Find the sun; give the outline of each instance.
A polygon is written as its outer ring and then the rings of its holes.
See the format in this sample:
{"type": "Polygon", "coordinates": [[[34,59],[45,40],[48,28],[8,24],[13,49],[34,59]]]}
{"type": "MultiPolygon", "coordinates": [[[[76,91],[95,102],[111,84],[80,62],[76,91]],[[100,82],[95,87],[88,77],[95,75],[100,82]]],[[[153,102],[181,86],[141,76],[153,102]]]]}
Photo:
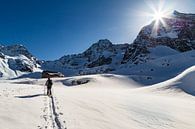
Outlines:
{"type": "Polygon", "coordinates": [[[161,26],[164,26],[162,27],[167,28],[167,23],[166,25],[165,19],[169,17],[168,16],[167,14],[164,10],[160,10],[157,9],[153,10],[153,13],[151,13],[151,18],[152,16],[151,20],[154,21],[153,27],[152,30],[152,35],[157,36],[158,35],[158,31],[161,26]]]}
{"type": "Polygon", "coordinates": [[[153,20],[158,21],[162,21],[164,17],[166,17],[165,13],[164,15],[163,12],[158,11],[159,12],[155,11],[157,12],[154,12],[153,16],[152,14],[153,20]]]}
{"type": "Polygon", "coordinates": [[[158,29],[163,26],[165,28],[169,27],[168,26],[166,22],[166,19],[170,18],[169,15],[169,13],[165,10],[155,9],[154,9],[152,14],[151,12],[151,20],[154,21],[153,30],[153,34],[157,34],[158,29]]]}
{"type": "Polygon", "coordinates": [[[165,0],[147,0],[149,1],[145,1],[145,4],[142,10],[141,8],[140,11],[137,12],[136,15],[141,16],[142,20],[146,22],[144,23],[147,24],[151,26],[152,28],[151,34],[154,35],[158,35],[158,32],[159,34],[161,28],[164,29],[169,29],[169,25],[167,21],[172,18],[172,15],[173,7],[170,3],[169,5],[165,4],[165,0]]]}
{"type": "Polygon", "coordinates": [[[143,11],[143,16],[147,17],[149,19],[149,23],[153,23],[150,25],[154,26],[152,28],[152,34],[154,35],[158,35],[158,33],[161,28],[166,28],[164,29],[168,28],[167,20],[171,18],[171,14],[172,10],[170,7],[166,6],[165,5],[165,0],[160,0],[158,1],[153,1],[149,3],[146,3],[147,6],[148,4],[148,10],[144,12],[143,11]],[[157,3],[154,3],[155,2],[157,3]]]}

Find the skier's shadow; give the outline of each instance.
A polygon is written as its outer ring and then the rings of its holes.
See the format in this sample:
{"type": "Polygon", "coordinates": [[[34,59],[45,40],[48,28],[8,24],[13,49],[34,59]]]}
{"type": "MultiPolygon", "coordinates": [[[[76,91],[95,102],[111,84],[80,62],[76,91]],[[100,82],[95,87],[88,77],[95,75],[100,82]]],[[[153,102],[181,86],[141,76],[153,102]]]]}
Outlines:
{"type": "Polygon", "coordinates": [[[14,96],[17,98],[32,98],[41,96],[45,96],[45,94],[34,94],[36,95],[32,95],[20,96],[14,96]]]}

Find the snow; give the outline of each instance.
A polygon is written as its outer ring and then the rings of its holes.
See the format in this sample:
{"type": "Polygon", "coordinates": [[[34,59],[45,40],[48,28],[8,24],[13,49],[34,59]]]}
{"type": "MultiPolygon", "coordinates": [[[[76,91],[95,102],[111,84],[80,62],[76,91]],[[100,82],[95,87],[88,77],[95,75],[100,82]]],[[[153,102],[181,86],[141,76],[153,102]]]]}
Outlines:
{"type": "Polygon", "coordinates": [[[1,128],[8,129],[33,129],[37,128],[37,126],[41,124],[40,117],[43,113],[41,107],[43,107],[44,103],[44,97],[40,95],[39,97],[24,97],[31,95],[40,94],[40,89],[39,87],[35,87],[31,85],[20,85],[5,83],[1,83],[0,90],[1,88],[0,97],[0,122],[1,128]]]}
{"type": "Polygon", "coordinates": [[[42,71],[40,68],[40,64],[38,64],[38,62],[36,58],[32,55],[31,54],[23,45],[16,45],[4,46],[0,45],[0,75],[1,79],[8,79],[18,77],[24,75],[22,74],[27,74],[31,72],[38,72],[42,71]]]}
{"type": "Polygon", "coordinates": [[[167,87],[167,90],[170,86],[173,90],[173,88],[175,89],[179,89],[183,91],[192,95],[195,95],[195,88],[194,83],[195,83],[194,79],[195,75],[195,66],[193,66],[187,69],[177,76],[171,79],[164,82],[153,85],[153,86],[160,87],[167,87]]]}
{"type": "Polygon", "coordinates": [[[165,57],[163,56],[168,56],[176,54],[179,54],[179,52],[175,50],[170,48],[170,47],[160,45],[158,46],[157,46],[153,48],[149,48],[150,53],[151,52],[150,56],[154,58],[165,57]]]}
{"type": "Polygon", "coordinates": [[[104,74],[80,76],[53,79],[54,83],[53,90],[53,97],[51,98],[44,95],[44,87],[45,79],[31,79],[1,80],[0,83],[0,120],[1,128],[6,128],[13,129],[17,128],[22,129],[35,129],[52,128],[56,129],[58,128],[62,129],[66,128],[71,129],[110,129],[108,128],[117,129],[165,129],[194,129],[195,123],[194,121],[195,117],[195,100],[194,96],[195,82],[194,78],[195,74],[195,66],[189,68],[174,78],[171,79],[164,82],[149,86],[141,85],[132,80],[127,76],[116,75],[112,74],[104,74]],[[79,81],[77,80],[84,81],[88,80],[87,83],[71,85],[73,81],[79,81]]]}
{"type": "Polygon", "coordinates": [[[172,32],[168,32],[165,36],[165,37],[174,38],[178,38],[178,33],[177,32],[171,31],[172,32]]]}
{"type": "Polygon", "coordinates": [[[195,52],[194,50],[186,52],[180,53],[179,53],[175,51],[170,48],[164,46],[160,46],[153,49],[151,49],[149,50],[153,52],[151,53],[150,53],[148,57],[152,59],[145,63],[132,66],[128,67],[129,66],[123,67],[125,68],[118,69],[112,73],[116,74],[120,74],[128,76],[138,82],[145,85],[149,85],[159,83],[163,81],[165,81],[172,78],[176,76],[186,69],[194,65],[195,65],[195,61],[194,63],[195,57],[195,52]],[[164,51],[159,50],[158,52],[158,49],[162,49],[164,51]]]}
{"type": "Polygon", "coordinates": [[[178,32],[173,30],[169,32],[165,32],[163,31],[158,33],[160,34],[158,34],[154,32],[150,35],[154,38],[158,38],[167,37],[173,39],[179,38],[178,37],[178,32]]]}
{"type": "Polygon", "coordinates": [[[22,45],[0,46],[0,127],[4,129],[94,129],[194,129],[195,125],[194,118],[195,120],[195,78],[195,50],[191,50],[194,46],[194,38],[191,34],[193,26],[194,15],[180,13],[175,11],[174,13],[176,18],[169,18],[165,20],[167,28],[160,24],[157,31],[153,31],[154,22],[147,26],[143,27],[133,44],[112,44],[108,39],[100,40],[94,44],[81,54],[70,55],[61,57],[59,60],[51,61],[39,61],[22,45]],[[54,83],[52,92],[54,96],[50,97],[45,95],[46,90],[44,86],[46,79],[40,79],[42,70],[59,71],[70,77],[53,79],[54,83]],[[179,43],[188,40],[187,46],[179,43]],[[93,74],[95,75],[75,76],[82,74],[93,74]],[[111,73],[109,74],[96,74],[98,73],[111,73]]]}
{"type": "Polygon", "coordinates": [[[21,76],[24,74],[27,74],[31,72],[27,70],[31,69],[33,73],[34,72],[39,72],[43,71],[38,67],[41,67],[37,64],[34,64],[36,63],[25,56],[24,55],[12,56],[5,55],[5,57],[4,58],[0,58],[0,73],[2,73],[2,76],[0,76],[1,77],[4,77],[0,79],[11,78],[13,78],[21,76]]]}

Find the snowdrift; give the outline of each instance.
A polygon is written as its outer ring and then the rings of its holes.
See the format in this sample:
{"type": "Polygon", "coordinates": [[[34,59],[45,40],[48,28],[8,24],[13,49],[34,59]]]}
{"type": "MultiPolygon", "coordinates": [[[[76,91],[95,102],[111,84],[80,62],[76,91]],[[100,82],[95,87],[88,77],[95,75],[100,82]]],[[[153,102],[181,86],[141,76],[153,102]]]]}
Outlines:
{"type": "Polygon", "coordinates": [[[171,79],[158,84],[153,85],[151,86],[158,87],[161,89],[172,89],[181,90],[189,94],[194,95],[195,95],[195,66],[193,66],[187,69],[177,76],[171,79]]]}

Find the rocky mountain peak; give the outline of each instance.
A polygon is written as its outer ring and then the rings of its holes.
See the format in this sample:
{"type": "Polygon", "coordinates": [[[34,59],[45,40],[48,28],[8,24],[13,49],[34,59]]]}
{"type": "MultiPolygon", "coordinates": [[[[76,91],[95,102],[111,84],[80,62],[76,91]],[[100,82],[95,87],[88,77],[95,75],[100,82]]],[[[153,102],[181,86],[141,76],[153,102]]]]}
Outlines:
{"type": "Polygon", "coordinates": [[[189,14],[179,13],[178,11],[174,11],[173,14],[175,14],[174,16],[162,19],[164,20],[164,24],[162,24],[162,23],[157,26],[156,27],[153,21],[151,24],[144,27],[141,30],[134,42],[134,43],[139,44],[146,45],[152,47],[159,45],[165,45],[170,47],[179,51],[186,51],[195,48],[191,43],[194,39],[195,41],[195,25],[194,14],[189,14]],[[180,47],[179,46],[183,45],[187,47],[184,49],[183,49],[180,47]]]}
{"type": "Polygon", "coordinates": [[[154,48],[158,46],[165,46],[175,50],[179,52],[183,52],[195,49],[195,42],[194,44],[195,38],[195,25],[194,14],[189,14],[181,13],[177,11],[174,11],[172,16],[171,16],[167,18],[163,18],[164,23],[160,23],[156,25],[154,20],[151,24],[150,24],[142,28],[137,37],[127,50],[126,50],[123,62],[126,63],[130,61],[134,61],[132,62],[135,63],[145,62],[149,59],[148,54],[150,53],[149,49],[154,48]]]}
{"type": "Polygon", "coordinates": [[[84,56],[90,58],[88,57],[93,58],[98,57],[98,56],[102,54],[102,53],[107,51],[108,52],[112,52],[113,50],[113,46],[112,42],[107,39],[102,39],[97,42],[93,44],[92,45],[92,46],[87,49],[87,50],[82,53],[84,56]]]}
{"type": "Polygon", "coordinates": [[[4,53],[5,55],[12,56],[16,56],[23,55],[30,59],[35,60],[37,59],[28,51],[26,47],[20,44],[16,44],[14,45],[4,46],[0,45],[0,52],[4,53]]]}
{"type": "Polygon", "coordinates": [[[107,39],[103,39],[99,40],[99,41],[95,43],[90,47],[89,48],[88,50],[93,50],[91,49],[96,50],[94,49],[98,50],[101,49],[99,50],[103,49],[107,49],[111,47],[112,46],[112,42],[107,39]]]}
{"type": "Polygon", "coordinates": [[[101,39],[96,43],[94,43],[100,46],[105,46],[112,45],[112,42],[110,40],[106,39],[101,39]]]}
{"type": "Polygon", "coordinates": [[[39,64],[37,63],[38,61],[27,49],[27,48],[22,45],[18,44],[14,45],[12,45],[6,46],[0,45],[0,78],[1,76],[6,77],[16,77],[24,73],[33,72],[39,70],[39,64]]]}

